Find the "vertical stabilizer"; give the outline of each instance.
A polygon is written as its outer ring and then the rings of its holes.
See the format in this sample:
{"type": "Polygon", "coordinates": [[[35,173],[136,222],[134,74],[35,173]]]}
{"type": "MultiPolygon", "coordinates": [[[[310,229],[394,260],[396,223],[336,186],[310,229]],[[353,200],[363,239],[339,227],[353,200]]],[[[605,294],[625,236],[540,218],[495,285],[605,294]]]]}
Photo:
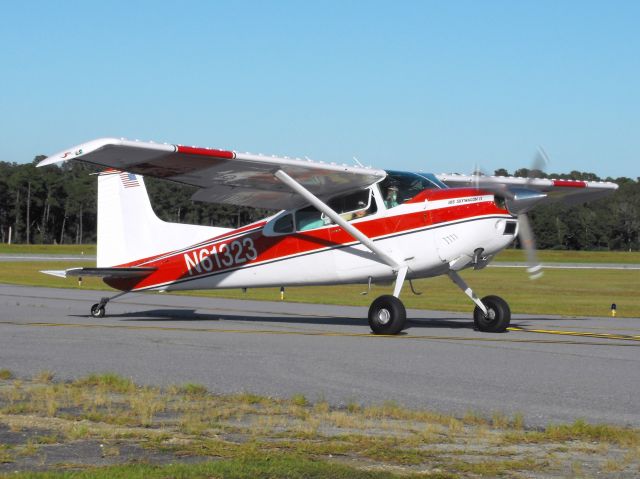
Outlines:
{"type": "Polygon", "coordinates": [[[142,176],[130,173],[113,170],[108,170],[99,174],[98,181],[98,218],[97,241],[97,267],[118,266],[185,247],[214,237],[229,231],[231,229],[171,223],[160,220],[153,211],[142,176]]]}

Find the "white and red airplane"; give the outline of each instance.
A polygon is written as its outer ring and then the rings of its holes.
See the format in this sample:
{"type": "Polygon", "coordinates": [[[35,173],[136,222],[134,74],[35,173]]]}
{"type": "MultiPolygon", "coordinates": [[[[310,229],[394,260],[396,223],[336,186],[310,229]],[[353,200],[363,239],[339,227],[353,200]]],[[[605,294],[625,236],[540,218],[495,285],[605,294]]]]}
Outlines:
{"type": "Polygon", "coordinates": [[[107,138],[84,143],[43,160],[38,167],[72,159],[108,168],[98,176],[98,222],[97,267],[46,272],[60,276],[100,276],[110,286],[123,292],[91,306],[91,316],[104,317],[107,302],[129,292],[345,284],[396,281],[392,295],[379,296],[370,306],[368,320],[374,334],[397,334],[405,327],[406,311],[399,297],[405,281],[445,274],[475,303],[474,324],[479,331],[502,332],[508,327],[511,315],[508,304],[498,296],[477,297],[457,272],[465,268],[482,269],[519,234],[529,253],[531,276],[540,275],[526,212],[538,202],[559,197],[581,202],[613,192],[618,186],[613,183],[524,178],[504,178],[400,172],[222,150],[107,138]],[[200,226],[163,222],[153,212],[142,176],[156,177],[198,187],[193,200],[279,210],[276,215],[237,229],[200,226]]]}

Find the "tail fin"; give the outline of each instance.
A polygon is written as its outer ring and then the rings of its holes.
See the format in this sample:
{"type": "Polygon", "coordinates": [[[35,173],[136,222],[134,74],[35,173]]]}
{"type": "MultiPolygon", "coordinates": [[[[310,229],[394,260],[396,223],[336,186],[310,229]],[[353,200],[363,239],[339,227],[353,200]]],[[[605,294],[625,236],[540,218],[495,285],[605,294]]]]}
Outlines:
{"type": "Polygon", "coordinates": [[[99,174],[98,181],[97,267],[108,267],[122,265],[194,244],[222,234],[231,230],[222,228],[170,223],[160,220],[153,211],[142,176],[115,170],[108,170],[99,174]]]}

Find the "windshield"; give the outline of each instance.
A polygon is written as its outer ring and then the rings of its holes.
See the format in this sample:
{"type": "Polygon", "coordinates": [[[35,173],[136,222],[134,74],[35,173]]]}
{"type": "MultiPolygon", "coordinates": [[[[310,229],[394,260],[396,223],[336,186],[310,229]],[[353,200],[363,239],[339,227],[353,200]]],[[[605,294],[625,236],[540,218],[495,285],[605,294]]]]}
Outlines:
{"type": "Polygon", "coordinates": [[[379,185],[386,207],[391,208],[399,205],[412,198],[425,189],[440,189],[447,187],[442,183],[432,174],[424,174],[418,173],[402,172],[387,170],[387,176],[379,185]]]}

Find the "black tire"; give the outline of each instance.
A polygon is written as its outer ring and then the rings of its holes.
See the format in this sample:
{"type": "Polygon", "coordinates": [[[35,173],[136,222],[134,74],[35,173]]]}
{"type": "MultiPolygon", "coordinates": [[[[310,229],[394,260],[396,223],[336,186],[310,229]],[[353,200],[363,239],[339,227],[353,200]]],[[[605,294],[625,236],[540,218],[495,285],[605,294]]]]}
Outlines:
{"type": "Polygon", "coordinates": [[[101,318],[105,316],[105,307],[100,305],[101,304],[97,303],[93,305],[92,306],[90,312],[91,316],[95,318],[101,318]]]}
{"type": "Polygon", "coordinates": [[[477,306],[474,310],[474,323],[477,330],[484,332],[488,332],[501,333],[506,331],[510,323],[511,315],[510,309],[506,301],[497,296],[486,296],[481,300],[487,309],[489,314],[485,315],[483,311],[477,306]]]}
{"type": "Polygon", "coordinates": [[[399,333],[404,328],[406,320],[406,310],[402,302],[397,298],[391,295],[383,295],[374,300],[369,309],[368,320],[373,333],[377,334],[394,335],[399,333]]]}

